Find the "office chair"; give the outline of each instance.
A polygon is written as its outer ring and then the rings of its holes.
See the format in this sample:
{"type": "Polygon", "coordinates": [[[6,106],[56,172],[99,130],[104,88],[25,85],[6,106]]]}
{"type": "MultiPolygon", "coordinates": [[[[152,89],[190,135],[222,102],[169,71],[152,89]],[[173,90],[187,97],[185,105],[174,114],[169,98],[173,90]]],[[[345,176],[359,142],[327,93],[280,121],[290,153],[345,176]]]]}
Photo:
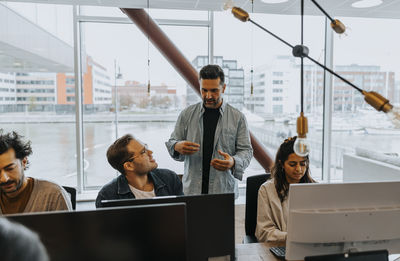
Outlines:
{"type": "Polygon", "coordinates": [[[70,194],[70,197],[72,205],[73,210],[76,210],[76,188],[72,187],[65,186],[61,186],[66,190],[66,192],[70,194]]]}
{"type": "Polygon", "coordinates": [[[255,232],[257,220],[257,211],[258,191],[261,185],[265,182],[270,178],[271,174],[259,174],[261,175],[256,175],[248,177],[246,183],[246,195],[245,218],[245,232],[246,234],[243,240],[243,243],[257,243],[257,240],[255,236],[255,232]]]}

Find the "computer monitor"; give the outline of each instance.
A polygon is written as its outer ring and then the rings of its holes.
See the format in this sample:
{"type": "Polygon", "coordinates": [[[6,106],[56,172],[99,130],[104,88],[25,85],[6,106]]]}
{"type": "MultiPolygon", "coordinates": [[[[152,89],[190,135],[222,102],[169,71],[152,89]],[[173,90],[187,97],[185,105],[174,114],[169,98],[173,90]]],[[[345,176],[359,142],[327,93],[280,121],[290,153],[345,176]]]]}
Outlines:
{"type": "Polygon", "coordinates": [[[176,204],[169,204],[146,206],[113,208],[88,211],[66,212],[50,212],[34,214],[12,215],[6,217],[15,222],[20,223],[38,233],[50,256],[50,260],[59,261],[83,261],[94,260],[107,261],[111,260],[126,261],[136,260],[145,261],[152,260],[156,261],[163,260],[187,260],[186,238],[186,211],[184,202],[176,204]]]}
{"type": "Polygon", "coordinates": [[[341,253],[352,251],[388,250],[390,254],[400,253],[400,182],[374,182],[372,183],[310,184],[296,184],[290,186],[288,202],[289,208],[286,249],[286,260],[303,260],[307,256],[341,253]]]}
{"type": "Polygon", "coordinates": [[[305,261],[387,261],[389,260],[388,255],[388,251],[386,250],[379,250],[375,251],[367,251],[351,253],[339,254],[324,255],[305,257],[305,261]]]}
{"type": "Polygon", "coordinates": [[[222,260],[234,260],[235,249],[234,236],[234,193],[228,194],[193,195],[185,196],[158,197],[149,199],[110,200],[102,200],[103,207],[125,206],[155,204],[174,203],[182,202],[186,203],[187,217],[187,222],[188,242],[187,246],[188,252],[188,259],[192,261],[202,260],[200,261],[208,260],[209,257],[226,257],[222,260]]]}

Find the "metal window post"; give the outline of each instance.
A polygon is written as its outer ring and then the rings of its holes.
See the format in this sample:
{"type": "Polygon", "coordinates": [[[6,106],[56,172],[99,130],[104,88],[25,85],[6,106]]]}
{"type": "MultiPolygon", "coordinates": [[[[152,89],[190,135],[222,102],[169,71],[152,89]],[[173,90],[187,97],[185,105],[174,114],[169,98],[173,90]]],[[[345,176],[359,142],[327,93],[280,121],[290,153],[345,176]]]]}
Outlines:
{"type": "Polygon", "coordinates": [[[118,138],[118,107],[119,109],[118,102],[119,102],[118,99],[117,81],[117,63],[115,58],[114,61],[114,89],[115,93],[114,97],[115,103],[115,124],[114,122],[115,128],[115,134],[117,140],[118,138]]]}
{"type": "Polygon", "coordinates": [[[82,193],[84,187],[83,172],[84,168],[83,164],[84,160],[83,149],[83,133],[82,129],[83,125],[82,116],[82,89],[81,74],[82,70],[81,65],[81,54],[80,31],[80,23],[77,17],[78,15],[78,6],[74,4],[73,9],[73,20],[74,42],[74,62],[75,84],[75,93],[76,125],[76,145],[77,175],[77,189],[78,193],[82,193]]]}
{"type": "MultiPolygon", "coordinates": [[[[332,103],[333,83],[333,79],[332,74],[328,73],[324,70],[324,104],[323,109],[323,139],[322,148],[323,152],[322,169],[322,180],[325,181],[330,182],[331,177],[330,173],[331,161],[331,144],[332,122],[332,103]]],[[[324,65],[329,68],[333,68],[333,32],[330,26],[330,21],[325,17],[325,52],[324,65]]]]}
{"type": "Polygon", "coordinates": [[[213,11],[209,11],[208,14],[208,23],[209,21],[208,30],[208,54],[209,64],[213,64],[214,62],[214,13],[213,11]]]}

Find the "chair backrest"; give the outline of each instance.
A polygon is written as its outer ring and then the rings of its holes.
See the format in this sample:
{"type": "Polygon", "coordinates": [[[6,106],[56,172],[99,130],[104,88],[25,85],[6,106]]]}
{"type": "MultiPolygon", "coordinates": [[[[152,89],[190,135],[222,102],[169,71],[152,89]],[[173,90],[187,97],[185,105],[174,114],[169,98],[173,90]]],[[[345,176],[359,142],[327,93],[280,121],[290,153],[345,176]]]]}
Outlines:
{"type": "Polygon", "coordinates": [[[70,197],[72,205],[73,210],[76,210],[76,188],[66,186],[62,186],[66,191],[66,192],[70,194],[70,197]]]}
{"type": "Polygon", "coordinates": [[[269,174],[262,174],[258,175],[251,176],[247,178],[246,187],[246,195],[245,218],[245,229],[246,235],[254,236],[256,227],[257,219],[257,207],[258,195],[258,191],[261,185],[269,179],[271,175],[269,174]]]}

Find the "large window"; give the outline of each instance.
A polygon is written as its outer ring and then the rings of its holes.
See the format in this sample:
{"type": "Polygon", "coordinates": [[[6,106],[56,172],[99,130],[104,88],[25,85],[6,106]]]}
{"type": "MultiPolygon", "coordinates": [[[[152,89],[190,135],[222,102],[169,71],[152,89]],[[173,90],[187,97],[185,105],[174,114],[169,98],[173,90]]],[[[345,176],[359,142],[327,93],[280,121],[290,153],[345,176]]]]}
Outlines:
{"type": "MultiPolygon", "coordinates": [[[[187,105],[186,94],[190,89],[187,84],[161,54],[149,42],[134,24],[130,24],[126,17],[118,8],[88,7],[80,8],[81,70],[82,74],[81,83],[82,100],[76,99],[75,89],[73,31],[73,7],[43,4],[11,3],[0,3],[1,12],[8,14],[0,17],[2,26],[0,30],[6,32],[0,41],[12,47],[5,49],[0,47],[0,114],[1,128],[5,131],[17,131],[31,141],[34,153],[31,159],[31,167],[27,174],[31,176],[55,181],[63,185],[78,186],[77,159],[77,139],[76,125],[80,126],[76,118],[76,102],[82,102],[83,123],[82,127],[83,189],[99,188],[118,174],[109,165],[106,159],[106,149],[117,138],[129,132],[149,144],[160,167],[173,169],[178,173],[183,173],[183,164],[174,161],[170,158],[164,145],[173,129],[178,113],[187,105]],[[93,16],[105,18],[101,23],[85,22],[93,16]],[[151,85],[150,92],[147,91],[147,83],[150,79],[151,85]],[[116,23],[112,18],[120,18],[123,23],[116,23]],[[107,23],[108,16],[111,23],[107,23]]],[[[198,67],[197,60],[208,64],[208,12],[150,10],[150,15],[158,20],[162,28],[183,54],[198,67]],[[186,24],[183,19],[191,19],[186,24]]]]}
{"type": "MultiPolygon", "coordinates": [[[[400,51],[397,44],[400,39],[397,34],[393,34],[400,25],[398,20],[387,19],[341,18],[351,29],[346,37],[335,36],[334,43],[335,62],[334,66],[335,70],[357,86],[367,91],[375,91],[388,98],[395,105],[399,105],[399,86],[397,81],[399,64],[400,51]]],[[[356,160],[367,162],[382,154],[382,158],[378,161],[391,160],[395,161],[400,151],[400,131],[395,129],[384,113],[378,112],[365,102],[363,96],[357,91],[338,79],[334,79],[332,131],[331,163],[334,168],[331,172],[331,180],[342,180],[351,179],[358,174],[351,172],[353,166],[347,165],[348,170],[343,169],[343,158],[346,154],[360,157],[356,160]]],[[[366,173],[365,178],[378,181],[385,179],[382,172],[372,176],[366,173]]],[[[359,175],[357,179],[362,180],[364,175],[359,175]]],[[[354,164],[358,163],[353,160],[354,164]]]]}
{"type": "Polygon", "coordinates": [[[31,163],[27,175],[37,178],[41,178],[55,181],[63,185],[73,186],[77,185],[75,117],[73,113],[75,105],[74,101],[67,105],[65,98],[65,75],[74,75],[72,27],[72,6],[32,4],[26,3],[5,3],[0,3],[0,31],[2,36],[0,40],[0,126],[5,132],[16,131],[32,142],[33,154],[29,159],[31,163]]]}
{"type": "MultiPolygon", "coordinates": [[[[85,164],[84,175],[85,188],[100,187],[116,176],[117,172],[111,168],[106,159],[106,151],[108,147],[116,138],[129,133],[149,145],[160,168],[168,168],[183,175],[183,163],[174,161],[169,155],[164,144],[168,139],[173,130],[178,114],[186,105],[186,94],[189,87],[172,66],[153,46],[139,29],[133,24],[104,23],[81,22],[82,36],[82,46],[88,58],[81,65],[86,72],[83,76],[84,128],[84,160],[85,164]],[[150,89],[147,88],[150,80],[150,89]]],[[[208,51],[208,28],[203,26],[196,26],[189,23],[184,26],[161,25],[162,30],[166,33],[188,60],[195,62],[197,57],[207,57],[208,51]]]]}
{"type": "MultiPolygon", "coordinates": [[[[16,130],[32,142],[34,153],[31,158],[31,167],[26,175],[52,180],[64,185],[78,186],[81,175],[77,170],[78,163],[82,163],[83,189],[99,188],[117,175],[106,160],[106,149],[118,137],[130,133],[149,145],[160,167],[183,173],[183,164],[171,159],[164,145],[174,127],[177,116],[184,107],[199,101],[198,96],[136,26],[118,8],[85,6],[79,8],[78,26],[81,54],[81,88],[77,94],[75,85],[73,11],[72,6],[1,2],[0,26],[0,55],[0,125],[6,131],[16,130]],[[83,122],[77,121],[81,115],[75,112],[82,105],[83,122]],[[76,98],[82,93],[82,99],[76,98]]],[[[167,10],[145,9],[197,70],[210,62],[210,58],[224,69],[228,86],[224,94],[224,99],[246,114],[251,131],[266,146],[273,159],[278,147],[285,138],[296,135],[296,120],[300,112],[300,60],[292,56],[290,48],[250,23],[243,23],[234,18],[230,12],[214,12],[211,20],[207,11],[167,10]],[[213,26],[214,36],[209,43],[209,26],[213,26]]],[[[374,90],[386,97],[397,107],[400,102],[400,83],[397,79],[400,65],[396,31],[400,24],[396,19],[339,18],[351,28],[346,36],[334,36],[334,62],[333,69],[358,86],[368,91],[374,90]]],[[[332,101],[332,115],[324,120],[332,120],[330,155],[331,170],[327,181],[347,180],[343,164],[344,155],[376,153],[390,157],[400,154],[399,131],[394,129],[383,113],[379,113],[366,104],[362,95],[338,79],[333,78],[332,101]]],[[[311,144],[310,162],[313,177],[322,181],[323,145],[324,85],[323,70],[306,59],[304,70],[304,110],[309,122],[308,138],[311,144]]],[[[252,19],[293,45],[300,44],[300,16],[260,14],[254,13],[252,19]]],[[[324,64],[325,53],[325,18],[320,16],[305,16],[304,44],[310,48],[310,56],[324,64]]],[[[244,177],[265,172],[254,158],[244,177]]]]}
{"type": "MultiPolygon", "coordinates": [[[[243,23],[234,18],[230,12],[216,12],[214,21],[215,27],[215,33],[214,54],[244,70],[244,80],[230,79],[229,84],[237,85],[241,82],[244,91],[242,104],[249,123],[250,129],[267,148],[270,155],[274,160],[277,148],[287,137],[296,135],[295,118],[299,116],[300,94],[300,61],[292,56],[292,50],[276,39],[248,23],[243,23]],[[253,79],[253,94],[251,94],[251,79],[253,79]],[[233,27],[235,33],[231,32],[233,27]],[[250,73],[253,68],[253,75],[250,73]]],[[[316,77],[323,74],[321,70],[313,67],[306,60],[305,74],[304,111],[309,120],[310,127],[308,137],[312,146],[310,158],[313,178],[322,179],[322,128],[322,89],[317,89],[316,77]]],[[[300,16],[256,14],[251,14],[253,20],[287,41],[293,45],[300,44],[300,16]]],[[[305,33],[304,44],[310,48],[310,56],[323,63],[324,43],[324,17],[305,17],[305,33]]],[[[246,170],[245,177],[250,175],[264,173],[264,170],[253,157],[250,167],[246,170]]],[[[241,75],[234,73],[229,73],[230,77],[237,77],[241,75]]]]}

